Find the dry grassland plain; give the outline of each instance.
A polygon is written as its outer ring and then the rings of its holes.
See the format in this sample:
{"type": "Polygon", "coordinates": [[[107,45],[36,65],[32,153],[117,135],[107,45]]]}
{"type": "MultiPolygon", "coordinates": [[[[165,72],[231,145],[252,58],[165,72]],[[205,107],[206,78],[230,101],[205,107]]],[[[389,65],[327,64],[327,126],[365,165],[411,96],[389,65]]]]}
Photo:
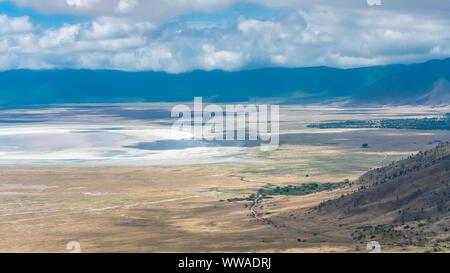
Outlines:
{"type": "MultiPolygon", "coordinates": [[[[281,125],[280,148],[272,152],[261,152],[259,147],[244,148],[245,157],[227,163],[136,166],[50,166],[4,165],[0,167],[0,252],[68,252],[65,245],[72,240],[80,242],[82,252],[343,252],[366,251],[360,243],[352,240],[348,231],[337,226],[336,220],[325,217],[308,217],[308,209],[330,199],[337,198],[353,189],[345,188],[302,196],[275,196],[262,202],[257,208],[262,218],[273,221],[263,222],[251,217],[251,201],[227,201],[233,198],[245,198],[268,185],[280,186],[338,182],[357,179],[364,172],[410,155],[418,151],[432,148],[439,142],[450,141],[449,131],[428,131],[381,129],[308,129],[306,124],[334,120],[416,117],[426,117],[449,111],[445,109],[415,108],[347,109],[343,108],[283,106],[281,110],[281,125]],[[292,215],[293,211],[304,211],[304,215],[292,215]],[[368,143],[370,148],[362,149],[363,143],[368,143]]],[[[394,247],[389,247],[384,251],[401,251],[394,247]]],[[[14,131],[17,125],[4,125],[14,131]]],[[[414,248],[407,248],[403,251],[419,251],[414,248]]]]}

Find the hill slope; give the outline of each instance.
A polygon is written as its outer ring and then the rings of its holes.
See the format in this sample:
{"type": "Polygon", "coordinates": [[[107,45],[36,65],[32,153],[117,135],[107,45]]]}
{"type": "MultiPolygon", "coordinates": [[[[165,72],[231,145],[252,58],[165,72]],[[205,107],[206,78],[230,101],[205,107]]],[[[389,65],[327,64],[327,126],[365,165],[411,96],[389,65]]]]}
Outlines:
{"type": "Polygon", "coordinates": [[[426,152],[421,152],[402,161],[394,162],[389,166],[369,171],[351,186],[357,188],[354,192],[337,199],[328,201],[320,204],[316,211],[321,215],[333,216],[342,219],[343,223],[353,228],[352,235],[354,240],[373,239],[411,245],[419,245],[429,242],[449,242],[450,214],[450,144],[445,144],[426,152]]]}
{"type": "Polygon", "coordinates": [[[414,64],[407,66],[403,70],[385,77],[370,85],[362,92],[356,95],[351,102],[354,104],[388,104],[399,105],[410,104],[433,105],[448,105],[450,102],[450,59],[443,60],[432,60],[428,62],[420,64],[414,64]]]}

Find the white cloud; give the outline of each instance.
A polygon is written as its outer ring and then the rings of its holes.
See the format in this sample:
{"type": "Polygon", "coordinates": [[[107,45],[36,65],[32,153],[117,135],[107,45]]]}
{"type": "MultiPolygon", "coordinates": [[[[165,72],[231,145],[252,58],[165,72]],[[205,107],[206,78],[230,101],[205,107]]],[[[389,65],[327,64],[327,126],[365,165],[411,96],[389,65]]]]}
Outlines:
{"type": "MultiPolygon", "coordinates": [[[[156,70],[176,73],[198,69],[210,70],[214,69],[233,70],[249,67],[282,66],[291,67],[324,65],[342,67],[350,67],[419,61],[433,58],[448,57],[450,53],[450,19],[404,12],[370,9],[347,10],[318,7],[316,8],[299,8],[264,20],[260,19],[241,17],[228,26],[213,25],[207,28],[199,28],[185,22],[171,21],[166,23],[145,19],[105,16],[96,17],[89,22],[76,24],[66,24],[57,28],[46,28],[31,24],[28,17],[10,17],[0,14],[0,70],[20,68],[74,68],[135,70],[156,70]]],[[[198,0],[197,5],[204,1],[198,0]]]]}
{"type": "Polygon", "coordinates": [[[138,1],[136,0],[120,0],[117,5],[116,9],[114,10],[118,13],[129,13],[133,11],[138,5],[138,1]]]}
{"type": "MultiPolygon", "coordinates": [[[[193,12],[211,12],[228,7],[232,4],[239,2],[236,0],[171,0],[145,0],[141,1],[135,0],[11,0],[8,2],[13,2],[18,5],[24,7],[30,7],[39,12],[47,14],[50,13],[61,13],[79,15],[102,16],[114,16],[118,14],[125,16],[162,20],[193,12]]],[[[1,3],[9,0],[0,0],[1,3]]]]}
{"type": "Polygon", "coordinates": [[[58,29],[45,31],[44,35],[39,39],[39,45],[40,49],[52,50],[53,49],[60,49],[63,47],[72,47],[73,43],[76,41],[80,31],[80,25],[65,25],[58,29]]]}
{"type": "Polygon", "coordinates": [[[4,34],[5,33],[18,33],[27,32],[32,30],[32,25],[29,21],[29,19],[27,16],[23,17],[16,17],[11,18],[4,14],[2,16],[0,13],[0,33],[4,34]]]}
{"type": "Polygon", "coordinates": [[[375,0],[278,0],[177,0],[145,0],[141,1],[135,0],[8,0],[22,6],[30,7],[39,12],[46,13],[66,13],[78,15],[78,14],[98,16],[114,16],[114,14],[120,14],[137,17],[152,19],[165,19],[174,17],[180,15],[198,12],[202,12],[209,13],[227,8],[234,4],[243,3],[253,3],[270,7],[281,8],[301,8],[307,6],[323,6],[335,8],[360,9],[365,8],[404,11],[416,13],[433,12],[438,12],[444,15],[450,11],[450,1],[436,0],[391,0],[387,1],[375,0]]]}
{"type": "Polygon", "coordinates": [[[216,51],[215,46],[210,44],[204,44],[202,47],[204,54],[200,56],[201,61],[203,62],[206,69],[223,69],[227,70],[240,68],[242,64],[242,53],[238,52],[234,52],[225,50],[216,51]]]}
{"type": "Polygon", "coordinates": [[[67,5],[79,9],[84,9],[86,10],[95,7],[96,4],[98,4],[99,0],[66,0],[67,5]]]}
{"type": "Polygon", "coordinates": [[[84,32],[85,38],[90,39],[106,39],[123,38],[131,36],[146,36],[154,30],[156,29],[156,26],[150,22],[126,20],[122,18],[101,17],[93,20],[89,29],[84,32]]]}

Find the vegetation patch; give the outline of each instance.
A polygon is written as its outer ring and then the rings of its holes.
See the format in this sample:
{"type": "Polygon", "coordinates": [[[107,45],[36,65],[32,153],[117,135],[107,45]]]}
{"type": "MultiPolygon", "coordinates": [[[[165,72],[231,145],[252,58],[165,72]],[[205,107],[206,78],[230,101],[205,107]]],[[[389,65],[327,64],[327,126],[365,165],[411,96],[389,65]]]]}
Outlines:
{"type": "Polygon", "coordinates": [[[298,186],[290,185],[283,187],[268,184],[264,187],[259,189],[256,193],[252,193],[249,197],[241,198],[233,198],[226,200],[231,202],[238,201],[253,201],[259,198],[270,198],[273,196],[277,196],[281,195],[288,196],[302,196],[324,191],[329,191],[347,186],[350,182],[347,180],[343,182],[331,183],[312,183],[302,184],[298,186]]]}
{"type": "Polygon", "coordinates": [[[302,196],[324,191],[329,191],[340,188],[344,187],[349,184],[348,180],[343,182],[333,183],[311,183],[303,184],[298,186],[294,186],[290,185],[285,187],[281,187],[277,186],[277,187],[262,188],[258,190],[258,194],[263,197],[268,196],[283,195],[287,195],[302,196]]]}
{"type": "Polygon", "coordinates": [[[311,124],[306,127],[311,128],[326,129],[343,128],[379,128],[402,129],[429,130],[450,130],[450,113],[443,116],[434,118],[412,119],[397,119],[375,120],[353,120],[341,122],[327,123],[311,124]]]}

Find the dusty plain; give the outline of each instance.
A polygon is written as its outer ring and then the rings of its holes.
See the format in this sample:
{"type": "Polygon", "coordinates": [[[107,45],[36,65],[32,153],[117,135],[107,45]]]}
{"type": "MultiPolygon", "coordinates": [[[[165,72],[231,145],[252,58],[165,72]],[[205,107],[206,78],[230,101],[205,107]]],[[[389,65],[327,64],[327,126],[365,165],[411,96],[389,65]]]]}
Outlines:
{"type": "MultiPolygon", "coordinates": [[[[303,196],[276,196],[261,203],[257,208],[261,217],[270,221],[261,221],[251,216],[251,201],[227,201],[233,198],[244,198],[269,184],[277,186],[298,185],[309,183],[341,182],[348,178],[351,182],[369,170],[408,156],[420,150],[431,149],[440,142],[450,141],[450,133],[446,131],[431,131],[380,129],[308,129],[306,124],[334,120],[416,117],[426,117],[450,111],[446,109],[418,108],[351,109],[323,107],[305,108],[298,106],[283,106],[281,113],[280,149],[272,152],[261,152],[259,147],[245,148],[245,160],[223,164],[188,164],[169,166],[110,166],[88,167],[46,166],[0,166],[0,252],[69,252],[66,248],[68,241],[80,242],[82,252],[367,252],[364,242],[354,241],[346,229],[339,227],[335,219],[324,217],[307,217],[309,208],[352,191],[350,187],[303,196]],[[367,150],[360,146],[365,143],[370,144],[367,150]],[[292,215],[301,211],[304,215],[292,215]]],[[[386,246],[383,251],[426,251],[430,246],[415,248],[386,246]]]]}

